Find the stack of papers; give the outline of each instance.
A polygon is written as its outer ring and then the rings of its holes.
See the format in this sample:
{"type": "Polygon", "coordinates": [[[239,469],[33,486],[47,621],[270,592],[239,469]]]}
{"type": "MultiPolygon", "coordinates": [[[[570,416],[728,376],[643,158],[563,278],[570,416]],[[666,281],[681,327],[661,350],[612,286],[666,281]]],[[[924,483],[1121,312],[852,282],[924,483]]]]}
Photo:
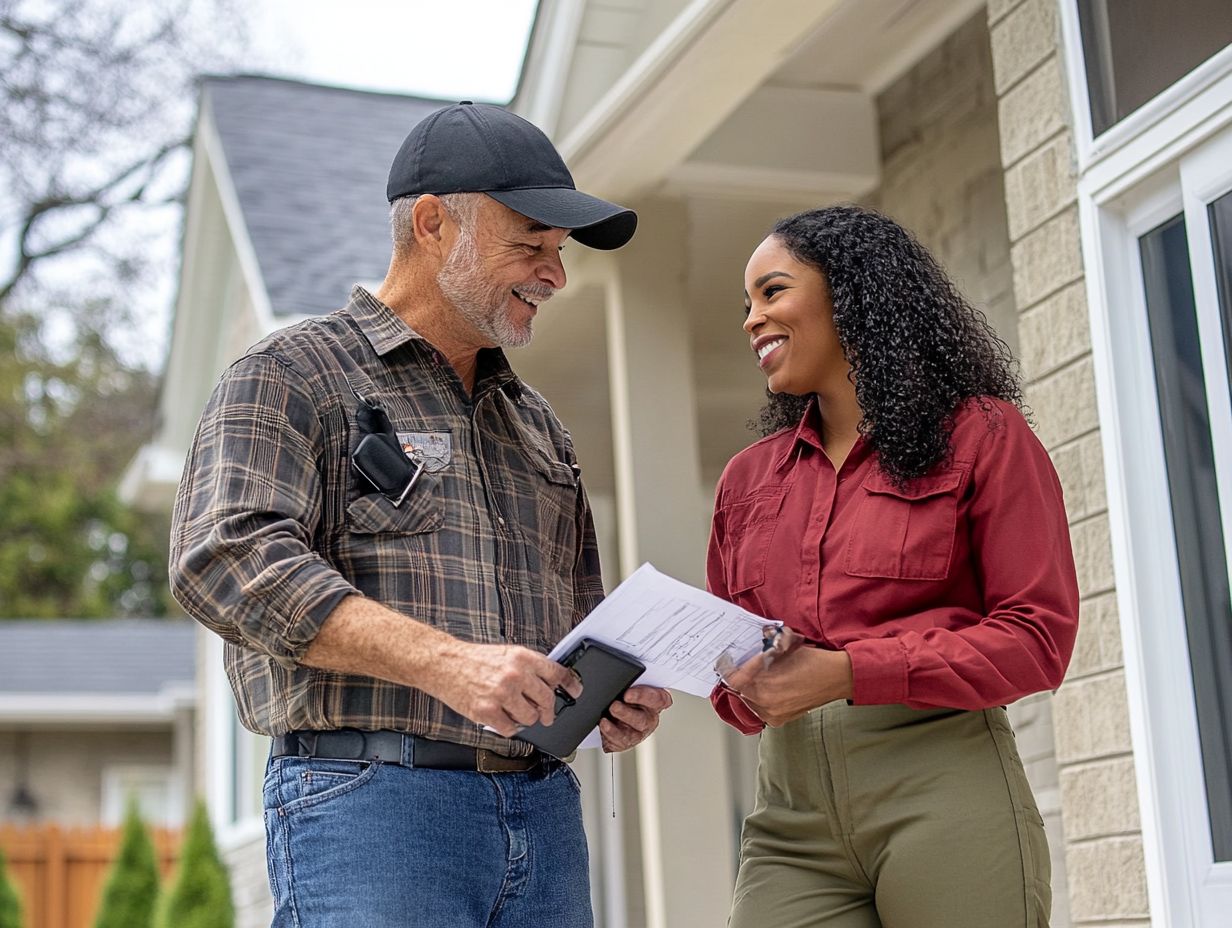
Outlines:
{"type": "Polygon", "coordinates": [[[660,573],[647,562],[628,577],[568,635],[548,655],[559,661],[584,638],[595,640],[640,659],[647,669],[635,683],[672,689],[706,698],[720,679],[714,664],[726,652],[738,665],[762,650],[765,629],[782,625],[769,621],[719,598],[660,573]]]}

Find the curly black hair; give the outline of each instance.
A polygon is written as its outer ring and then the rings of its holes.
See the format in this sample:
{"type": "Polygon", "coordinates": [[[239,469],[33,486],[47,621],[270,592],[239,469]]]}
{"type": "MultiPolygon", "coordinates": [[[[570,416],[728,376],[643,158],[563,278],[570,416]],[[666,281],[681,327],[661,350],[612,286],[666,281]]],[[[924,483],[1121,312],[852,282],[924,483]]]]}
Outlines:
{"type": "MultiPolygon", "coordinates": [[[[1007,344],[997,336],[985,316],[961,295],[930,253],[905,229],[881,213],[855,206],[836,206],[803,212],[778,221],[771,232],[796,259],[822,272],[831,294],[835,327],[847,361],[851,364],[856,397],[863,414],[859,429],[879,454],[881,468],[896,484],[921,475],[949,457],[953,415],[962,401],[976,397],[997,397],[1025,410],[1016,362],[1007,344]]],[[[750,425],[764,436],[798,423],[811,397],[767,393],[770,400],[750,425]]]]}

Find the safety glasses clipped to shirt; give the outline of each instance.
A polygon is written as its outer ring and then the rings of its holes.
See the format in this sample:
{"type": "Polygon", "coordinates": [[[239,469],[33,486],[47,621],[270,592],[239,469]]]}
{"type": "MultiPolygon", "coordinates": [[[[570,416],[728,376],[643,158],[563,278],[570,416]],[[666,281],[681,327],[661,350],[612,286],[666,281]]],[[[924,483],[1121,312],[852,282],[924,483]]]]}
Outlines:
{"type": "Polygon", "coordinates": [[[387,413],[380,404],[363,396],[352,385],[352,390],[360,401],[355,418],[361,438],[350,458],[353,469],[377,491],[387,498],[396,507],[400,507],[408,497],[423,472],[425,465],[422,460],[409,458],[403,450],[387,413]]]}

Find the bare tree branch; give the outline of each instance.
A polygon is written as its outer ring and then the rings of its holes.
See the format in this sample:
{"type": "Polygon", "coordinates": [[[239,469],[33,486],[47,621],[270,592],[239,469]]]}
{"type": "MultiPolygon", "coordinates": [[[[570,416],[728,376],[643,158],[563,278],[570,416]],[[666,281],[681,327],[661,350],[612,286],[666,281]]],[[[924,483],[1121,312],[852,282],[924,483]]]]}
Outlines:
{"type": "MultiPolygon", "coordinates": [[[[181,138],[161,146],[158,150],[120,170],[101,184],[76,194],[53,195],[29,204],[21,223],[15,246],[17,253],[13,272],[0,282],[0,302],[1,304],[38,261],[61,254],[74,248],[91,238],[107,221],[116,208],[141,203],[152,178],[161,164],[173,153],[187,146],[190,139],[181,138]],[[49,245],[33,248],[31,240],[39,220],[67,209],[83,206],[95,207],[96,215],[78,230],[49,245]],[[142,171],[146,172],[146,179],[126,196],[114,202],[108,202],[107,197],[142,171]]],[[[163,205],[170,201],[163,198],[152,205],[163,205]]]]}
{"type": "Polygon", "coordinates": [[[228,56],[243,48],[243,21],[238,0],[164,0],[157,4],[135,4],[127,0],[0,0],[0,135],[5,149],[0,171],[0,311],[19,291],[27,301],[46,286],[40,268],[64,266],[55,259],[79,252],[91,265],[90,278],[97,283],[109,276],[119,288],[143,267],[164,280],[171,267],[151,264],[144,242],[130,231],[118,239],[114,230],[134,228],[122,216],[178,200],[184,180],[180,172],[195,110],[197,74],[227,69],[228,56]]]}

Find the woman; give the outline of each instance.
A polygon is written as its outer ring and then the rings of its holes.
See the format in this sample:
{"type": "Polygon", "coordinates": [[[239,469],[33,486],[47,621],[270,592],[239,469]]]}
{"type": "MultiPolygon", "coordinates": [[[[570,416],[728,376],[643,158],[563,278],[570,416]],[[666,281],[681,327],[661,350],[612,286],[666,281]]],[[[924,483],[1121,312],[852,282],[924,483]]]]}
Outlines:
{"type": "Polygon", "coordinates": [[[833,207],[782,219],[754,252],[745,271],[746,334],[771,394],[759,422],[765,437],[733,458],[720,480],[708,559],[708,585],[714,593],[792,629],[772,652],[726,671],[711,699],[721,717],[744,733],[761,732],[758,797],[744,828],[732,928],[818,926],[845,928],[1035,928],[1047,925],[1051,900],[1048,851],[1041,820],[1017,754],[1004,706],[1026,695],[1059,686],[1072,651],[1079,597],[1060,486],[1048,457],[1021,413],[1022,397],[1010,351],[916,241],[892,220],[858,207],[833,207]]]}

